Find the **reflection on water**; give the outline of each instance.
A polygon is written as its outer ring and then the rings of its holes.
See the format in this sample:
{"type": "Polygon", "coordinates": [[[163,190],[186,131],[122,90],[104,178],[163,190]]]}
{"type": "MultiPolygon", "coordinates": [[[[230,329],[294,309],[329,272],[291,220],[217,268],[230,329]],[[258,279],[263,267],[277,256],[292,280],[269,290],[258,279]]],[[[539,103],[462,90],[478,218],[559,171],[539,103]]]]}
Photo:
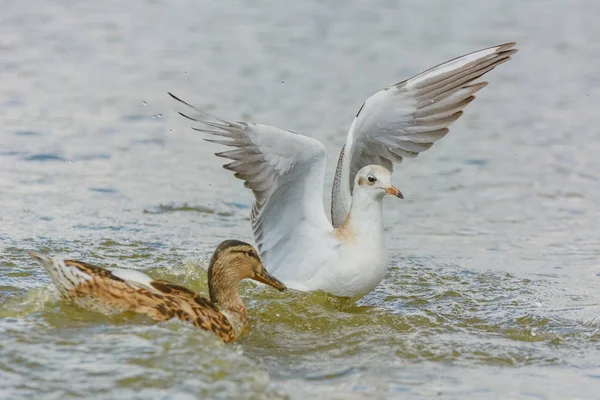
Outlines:
{"type": "Polygon", "coordinates": [[[107,398],[304,398],[311,393],[330,398],[595,398],[600,387],[599,277],[600,273],[599,136],[596,106],[600,101],[597,4],[593,1],[513,4],[469,1],[451,9],[445,2],[299,2],[280,5],[263,2],[132,1],[125,4],[61,1],[10,4],[0,16],[0,48],[10,56],[0,59],[0,207],[0,398],[75,398],[92,395],[107,398]],[[320,293],[280,293],[245,282],[240,288],[253,320],[252,332],[239,343],[227,347],[210,336],[176,320],[157,324],[137,315],[106,317],[77,309],[60,300],[43,271],[25,254],[31,250],[70,256],[108,267],[129,267],[206,292],[206,263],[217,243],[228,238],[252,240],[248,216],[252,197],[220,164],[207,144],[175,115],[166,91],[175,92],[217,115],[272,124],[317,137],[329,146],[328,182],[350,121],[368,94],[454,56],[514,39],[521,52],[489,75],[489,83],[445,138],[424,154],[397,167],[393,180],[407,198],[402,204],[385,202],[386,230],[393,261],[383,284],[355,305],[320,293]]]}

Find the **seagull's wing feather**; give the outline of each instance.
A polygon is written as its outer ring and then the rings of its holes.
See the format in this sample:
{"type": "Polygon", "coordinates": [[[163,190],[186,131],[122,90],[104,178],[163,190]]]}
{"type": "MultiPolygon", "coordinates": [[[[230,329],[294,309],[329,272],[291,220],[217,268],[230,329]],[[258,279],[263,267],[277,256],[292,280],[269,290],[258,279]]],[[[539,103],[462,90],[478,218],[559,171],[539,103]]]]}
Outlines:
{"type": "Polygon", "coordinates": [[[348,134],[346,143],[341,152],[333,187],[332,206],[332,224],[337,227],[342,224],[349,209],[354,178],[362,167],[372,164],[382,165],[391,171],[394,163],[399,163],[405,158],[414,158],[420,153],[428,149],[438,140],[446,135],[449,126],[463,114],[463,109],[475,98],[474,94],[485,86],[488,82],[473,82],[478,78],[508,60],[517,50],[512,48],[516,43],[508,43],[474,52],[443,63],[406,80],[378,92],[367,99],[354,119],[348,134]]]}
{"type": "MultiPolygon", "coordinates": [[[[270,272],[279,277],[285,276],[289,279],[298,279],[302,275],[310,276],[311,271],[299,271],[302,267],[293,261],[306,258],[307,249],[323,248],[323,241],[331,237],[332,228],[323,208],[323,189],[326,160],[326,150],[322,143],[309,137],[266,125],[222,120],[201,111],[171,94],[170,95],[198,117],[179,112],[183,116],[198,124],[191,128],[219,138],[204,138],[208,141],[233,148],[215,155],[231,160],[223,167],[233,172],[236,177],[244,181],[244,185],[253,191],[255,199],[251,212],[251,218],[254,237],[263,262],[270,272]]],[[[314,257],[327,257],[323,252],[312,256],[315,267],[322,265],[314,257]]]]}

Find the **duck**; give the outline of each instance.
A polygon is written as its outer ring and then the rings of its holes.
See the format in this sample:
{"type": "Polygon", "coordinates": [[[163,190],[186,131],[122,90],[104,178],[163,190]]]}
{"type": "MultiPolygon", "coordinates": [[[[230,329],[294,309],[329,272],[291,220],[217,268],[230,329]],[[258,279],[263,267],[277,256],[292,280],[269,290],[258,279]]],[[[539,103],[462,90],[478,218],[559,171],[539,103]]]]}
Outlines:
{"type": "Polygon", "coordinates": [[[231,342],[241,337],[247,330],[250,323],[247,310],[238,292],[238,286],[241,281],[248,278],[270,286],[280,291],[286,290],[286,286],[267,272],[253,246],[245,242],[237,240],[226,240],[219,244],[211,258],[208,270],[209,298],[205,297],[187,288],[165,280],[156,280],[137,270],[116,268],[109,270],[80,261],[63,259],[55,257],[50,258],[36,252],[29,253],[41,266],[49,276],[62,297],[80,308],[106,315],[112,315],[125,312],[144,314],[156,321],[165,321],[174,318],[190,322],[198,328],[212,332],[225,343],[231,342]]]}
{"type": "Polygon", "coordinates": [[[384,241],[382,200],[387,194],[399,199],[405,197],[391,182],[393,166],[426,151],[449,132],[449,126],[462,116],[465,108],[475,99],[475,94],[487,85],[480,77],[509,60],[516,51],[514,41],[472,52],[445,62],[375,93],[365,101],[356,114],[339,155],[333,182],[329,220],[323,205],[327,152],[325,146],[314,138],[268,125],[250,122],[237,122],[212,115],[169,92],[180,108],[179,114],[193,123],[191,128],[204,134],[205,140],[231,149],[214,153],[228,162],[222,166],[229,170],[251,190],[255,198],[250,214],[255,244],[267,269],[290,288],[302,291],[324,291],[338,297],[360,298],[375,289],[383,279],[389,264],[389,256],[384,241]]]}

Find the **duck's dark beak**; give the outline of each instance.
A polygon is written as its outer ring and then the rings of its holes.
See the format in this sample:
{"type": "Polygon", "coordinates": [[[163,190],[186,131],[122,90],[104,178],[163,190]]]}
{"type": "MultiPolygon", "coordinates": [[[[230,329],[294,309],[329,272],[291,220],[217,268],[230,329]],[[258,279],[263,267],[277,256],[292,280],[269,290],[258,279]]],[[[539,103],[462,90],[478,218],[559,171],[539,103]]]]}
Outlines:
{"type": "Polygon", "coordinates": [[[277,289],[281,291],[284,291],[288,288],[284,284],[269,274],[266,270],[262,269],[262,270],[254,275],[252,279],[270,286],[277,289]]]}
{"type": "Polygon", "coordinates": [[[386,194],[388,194],[396,197],[402,199],[404,199],[404,197],[402,193],[401,193],[399,189],[392,185],[393,186],[391,186],[385,190],[386,194]]]}

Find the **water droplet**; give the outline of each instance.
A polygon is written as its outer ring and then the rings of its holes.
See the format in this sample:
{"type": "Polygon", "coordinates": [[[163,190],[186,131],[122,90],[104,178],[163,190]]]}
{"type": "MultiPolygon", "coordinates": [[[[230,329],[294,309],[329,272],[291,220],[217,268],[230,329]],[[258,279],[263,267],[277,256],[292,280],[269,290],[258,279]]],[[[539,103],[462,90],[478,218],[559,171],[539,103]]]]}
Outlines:
{"type": "Polygon", "coordinates": [[[159,113],[157,116],[158,118],[162,118],[162,114],[159,113]]]}
{"type": "Polygon", "coordinates": [[[142,104],[145,108],[148,104],[146,101],[142,101],[142,104]]]}
{"type": "Polygon", "coordinates": [[[73,160],[69,160],[70,165],[71,164],[75,162],[73,160]]]}

